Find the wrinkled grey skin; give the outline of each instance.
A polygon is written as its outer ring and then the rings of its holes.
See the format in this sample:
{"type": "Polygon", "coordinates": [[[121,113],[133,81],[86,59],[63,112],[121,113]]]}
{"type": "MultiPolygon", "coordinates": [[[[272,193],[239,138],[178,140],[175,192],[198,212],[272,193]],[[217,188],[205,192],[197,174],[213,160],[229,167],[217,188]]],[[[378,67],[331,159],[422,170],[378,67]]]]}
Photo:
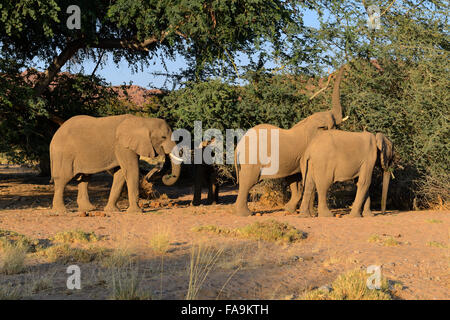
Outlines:
{"type": "Polygon", "coordinates": [[[370,197],[368,193],[371,182],[373,169],[378,157],[383,170],[382,211],[384,215],[390,175],[389,169],[392,164],[394,152],[392,142],[381,133],[374,135],[368,132],[351,132],[336,130],[329,130],[318,134],[309,145],[301,162],[301,168],[304,184],[304,193],[300,209],[301,214],[311,214],[309,205],[316,188],[318,195],[318,211],[319,217],[330,217],[334,216],[327,206],[326,196],[328,190],[333,182],[352,180],[358,176],[356,196],[350,213],[351,217],[361,217],[361,210],[363,206],[363,216],[373,216],[370,207],[370,197]]]}
{"type": "MultiPolygon", "coordinates": [[[[344,67],[342,67],[338,73],[334,85],[332,99],[332,110],[315,113],[298,123],[292,128],[287,130],[268,124],[264,124],[258,125],[252,128],[256,133],[258,146],[260,136],[259,129],[267,129],[267,137],[270,137],[270,130],[279,130],[279,169],[276,174],[261,176],[261,168],[265,166],[259,162],[259,158],[257,164],[238,164],[236,159],[238,158],[237,150],[244,150],[246,159],[248,159],[249,153],[249,143],[246,143],[244,149],[241,145],[245,143],[246,135],[239,142],[235,152],[235,164],[239,187],[238,196],[235,205],[235,214],[243,216],[247,216],[252,214],[248,207],[247,202],[249,191],[254,185],[263,179],[273,179],[286,177],[291,189],[291,198],[284,208],[290,212],[295,212],[301,197],[300,178],[300,161],[310,141],[321,131],[331,129],[342,122],[342,109],[340,101],[340,84],[344,67]]],[[[267,149],[270,154],[270,138],[268,138],[267,149]]]]}
{"type": "MultiPolygon", "coordinates": [[[[63,200],[64,187],[74,176],[79,181],[77,203],[80,211],[89,211],[95,208],[90,202],[88,194],[88,179],[90,174],[118,168],[115,172],[108,202],[104,210],[112,212],[121,211],[115,206],[125,182],[127,183],[129,205],[128,212],[141,212],[138,203],[139,168],[138,163],[140,155],[152,158],[159,154],[177,153],[175,148],[176,144],[171,139],[172,132],[165,120],[154,118],[145,118],[132,115],[122,115],[96,118],[82,115],[70,118],[56,132],[50,144],[51,171],[54,188],[53,209],[59,212],[65,212],[66,210],[63,200]]],[[[176,161],[172,160],[172,173],[163,177],[163,182],[167,185],[173,185],[179,177],[181,163],[176,161]]]]}

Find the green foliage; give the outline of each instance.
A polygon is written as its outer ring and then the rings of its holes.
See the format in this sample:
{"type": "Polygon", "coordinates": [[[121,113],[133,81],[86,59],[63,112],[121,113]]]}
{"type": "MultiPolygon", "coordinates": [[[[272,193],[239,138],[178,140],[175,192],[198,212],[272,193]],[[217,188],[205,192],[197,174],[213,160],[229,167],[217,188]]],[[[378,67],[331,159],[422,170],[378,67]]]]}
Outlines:
{"type": "Polygon", "coordinates": [[[34,70],[28,70],[26,74],[20,72],[24,66],[8,59],[0,59],[0,72],[2,76],[0,80],[0,134],[2,138],[0,142],[0,152],[5,154],[10,159],[14,161],[34,161],[48,158],[48,147],[54,132],[58,129],[59,125],[53,121],[55,116],[65,120],[75,115],[84,114],[98,116],[123,113],[126,108],[117,100],[117,95],[101,78],[78,75],[60,74],[55,85],[41,97],[36,98],[30,84],[39,74],[34,70]]]}
{"type": "Polygon", "coordinates": [[[203,69],[219,60],[227,70],[232,64],[233,56],[237,51],[250,53],[265,41],[272,43],[274,50],[281,52],[284,45],[282,34],[286,31],[300,30],[302,26],[301,17],[290,2],[275,0],[268,1],[250,0],[237,1],[233,0],[212,1],[196,0],[163,0],[159,1],[147,0],[119,0],[115,1],[85,0],[75,2],[81,8],[81,30],[69,30],[65,23],[68,17],[65,9],[74,3],[69,0],[52,1],[34,0],[18,0],[5,3],[0,6],[0,41],[3,45],[0,52],[5,56],[15,57],[24,61],[30,61],[37,56],[49,64],[57,54],[58,49],[63,50],[74,45],[86,49],[76,54],[79,59],[95,57],[97,50],[111,50],[115,63],[125,58],[134,69],[148,64],[158,51],[163,53],[165,58],[174,57],[176,53],[185,57],[189,63],[190,79],[199,79],[203,69]]]}

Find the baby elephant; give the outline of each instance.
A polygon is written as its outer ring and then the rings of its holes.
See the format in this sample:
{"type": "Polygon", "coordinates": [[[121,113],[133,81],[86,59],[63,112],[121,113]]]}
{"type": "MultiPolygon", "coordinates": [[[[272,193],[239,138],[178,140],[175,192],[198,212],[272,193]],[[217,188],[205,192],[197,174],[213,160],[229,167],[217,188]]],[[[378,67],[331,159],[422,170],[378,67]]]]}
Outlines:
{"type": "MultiPolygon", "coordinates": [[[[219,186],[218,183],[218,174],[216,168],[213,164],[207,164],[202,162],[201,164],[194,164],[194,194],[193,198],[192,205],[197,206],[201,204],[201,199],[202,187],[205,186],[208,188],[207,204],[216,204],[218,201],[219,186]]],[[[213,145],[215,143],[215,139],[202,141],[198,148],[203,149],[209,145],[213,145]]]]}
{"type": "Polygon", "coordinates": [[[304,184],[304,193],[300,208],[301,213],[310,214],[309,203],[316,187],[318,195],[318,211],[319,217],[329,217],[333,216],[327,205],[327,192],[332,183],[340,181],[347,181],[358,177],[356,196],[350,213],[351,217],[361,217],[361,210],[363,206],[363,216],[373,215],[370,209],[370,198],[368,191],[371,183],[373,168],[378,158],[382,168],[384,170],[381,209],[384,215],[390,176],[389,169],[392,165],[393,153],[393,144],[381,133],[374,135],[368,132],[351,132],[336,130],[326,130],[315,137],[309,145],[301,162],[301,168],[304,184]]]}

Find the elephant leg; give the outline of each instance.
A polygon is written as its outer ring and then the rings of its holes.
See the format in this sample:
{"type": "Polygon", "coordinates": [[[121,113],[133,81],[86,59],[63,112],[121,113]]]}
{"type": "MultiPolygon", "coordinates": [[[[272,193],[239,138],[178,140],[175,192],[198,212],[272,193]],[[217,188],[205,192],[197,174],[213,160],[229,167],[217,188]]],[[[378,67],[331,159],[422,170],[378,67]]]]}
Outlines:
{"type": "Polygon", "coordinates": [[[248,196],[250,190],[258,181],[260,173],[260,169],[259,166],[253,165],[242,165],[239,174],[239,187],[238,196],[235,205],[235,214],[242,216],[248,216],[253,214],[249,209],[247,204],[248,196]]]}
{"type": "Polygon", "coordinates": [[[59,213],[65,213],[68,211],[67,210],[64,203],[64,191],[66,184],[72,179],[68,177],[56,177],[58,178],[54,178],[54,194],[52,206],[53,210],[54,210],[59,213]]]}
{"type": "Polygon", "coordinates": [[[132,213],[141,213],[142,211],[138,204],[139,194],[139,173],[138,158],[137,154],[132,151],[125,149],[116,151],[119,164],[123,172],[127,186],[128,192],[129,208],[128,206],[127,212],[132,213]]]}
{"type": "MultiPolygon", "coordinates": [[[[329,210],[328,206],[327,201],[327,193],[329,188],[332,183],[332,178],[327,175],[321,176],[317,175],[316,176],[315,183],[317,191],[318,197],[318,216],[321,217],[332,217],[335,215],[329,210]]],[[[309,201],[308,203],[305,203],[305,205],[309,205],[309,201]]]]}
{"type": "Polygon", "coordinates": [[[287,180],[289,184],[291,192],[291,198],[285,206],[285,210],[293,214],[296,210],[299,202],[301,198],[301,195],[302,191],[300,185],[300,178],[298,175],[295,175],[288,177],[287,180]]]}
{"type": "Polygon", "coordinates": [[[202,184],[204,179],[203,175],[204,175],[203,165],[195,164],[194,165],[194,192],[192,204],[194,206],[198,206],[202,203],[201,202],[202,184]]]}
{"type": "Polygon", "coordinates": [[[77,199],[78,209],[81,213],[82,212],[90,211],[95,209],[95,207],[90,201],[88,193],[88,185],[90,178],[90,176],[85,176],[84,174],[81,178],[81,180],[78,185],[78,192],[77,199]]]}
{"type": "Polygon", "coordinates": [[[211,168],[208,172],[207,180],[208,184],[208,201],[207,199],[208,204],[217,204],[218,202],[218,183],[216,174],[213,168],[211,168]]]}
{"type": "Polygon", "coordinates": [[[307,215],[311,216],[312,215],[311,208],[311,203],[314,203],[315,193],[315,183],[311,173],[310,172],[307,176],[306,181],[303,182],[304,186],[303,195],[302,201],[300,207],[300,213],[303,215],[307,215]]]}
{"type": "Polygon", "coordinates": [[[314,217],[317,216],[314,210],[314,205],[316,193],[316,189],[314,184],[313,183],[313,188],[311,194],[309,204],[309,210],[310,216],[314,217]]]}
{"type": "Polygon", "coordinates": [[[363,216],[366,217],[370,217],[374,216],[374,215],[370,208],[370,202],[371,204],[370,196],[367,196],[367,197],[364,203],[363,212],[363,216]]]}
{"type": "Polygon", "coordinates": [[[119,198],[123,188],[125,181],[125,177],[121,168],[114,173],[113,177],[113,181],[107,205],[105,206],[104,211],[111,212],[120,212],[120,210],[117,206],[117,202],[119,198]]]}
{"type": "MultiPolygon", "coordinates": [[[[373,166],[370,170],[367,167],[363,167],[360,172],[357,185],[357,190],[355,198],[350,214],[351,217],[361,217],[361,209],[363,204],[366,205],[367,198],[370,185],[373,166]]],[[[370,207],[370,199],[368,204],[370,207]]]]}

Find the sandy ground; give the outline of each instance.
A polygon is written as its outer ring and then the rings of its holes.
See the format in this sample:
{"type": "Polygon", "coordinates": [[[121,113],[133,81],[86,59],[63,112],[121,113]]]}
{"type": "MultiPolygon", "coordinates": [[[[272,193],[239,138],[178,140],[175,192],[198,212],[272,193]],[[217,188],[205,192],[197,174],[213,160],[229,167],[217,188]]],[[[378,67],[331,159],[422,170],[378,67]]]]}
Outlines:
{"type": "MultiPolygon", "coordinates": [[[[38,178],[29,170],[2,167],[0,171],[0,229],[12,230],[37,239],[48,239],[58,232],[77,229],[94,232],[104,237],[94,245],[107,248],[128,247],[139,257],[140,286],[157,299],[184,299],[189,283],[189,264],[192,245],[206,242],[217,248],[225,248],[213,270],[209,273],[197,297],[207,299],[290,299],[298,297],[306,290],[331,283],[337,276],[347,271],[372,265],[381,265],[383,275],[396,285],[394,292],[397,299],[450,299],[449,249],[450,221],[449,211],[426,211],[392,212],[370,218],[353,219],[346,216],[348,209],[336,210],[342,218],[300,218],[295,215],[288,215],[281,207],[269,208],[261,206],[258,202],[250,203],[250,208],[259,214],[249,217],[240,217],[232,215],[232,205],[236,196],[236,187],[227,187],[220,195],[221,205],[190,207],[191,193],[189,187],[156,188],[161,194],[166,193],[170,200],[158,201],[144,201],[144,214],[112,213],[86,217],[76,211],[76,184],[69,185],[66,194],[66,203],[71,212],[60,216],[50,211],[53,186],[48,183],[48,178],[38,178]],[[234,228],[269,219],[286,222],[307,233],[307,239],[285,245],[199,233],[191,229],[196,226],[207,225],[234,228]],[[150,243],[162,231],[170,235],[170,249],[163,255],[154,252],[150,243]],[[390,246],[368,240],[375,235],[382,239],[393,237],[399,244],[390,246]],[[434,246],[429,243],[439,243],[443,246],[434,246]]],[[[110,281],[107,271],[94,263],[80,265],[82,272],[82,289],[73,291],[66,290],[66,265],[46,263],[38,259],[30,259],[28,272],[16,275],[0,275],[0,285],[8,283],[24,286],[34,279],[49,277],[51,284],[50,288],[23,297],[37,299],[102,299],[111,297],[110,281]]],[[[90,187],[91,201],[101,209],[106,203],[111,177],[103,175],[94,177],[90,187]]],[[[128,202],[124,199],[119,202],[120,209],[125,209],[128,202]]]]}

